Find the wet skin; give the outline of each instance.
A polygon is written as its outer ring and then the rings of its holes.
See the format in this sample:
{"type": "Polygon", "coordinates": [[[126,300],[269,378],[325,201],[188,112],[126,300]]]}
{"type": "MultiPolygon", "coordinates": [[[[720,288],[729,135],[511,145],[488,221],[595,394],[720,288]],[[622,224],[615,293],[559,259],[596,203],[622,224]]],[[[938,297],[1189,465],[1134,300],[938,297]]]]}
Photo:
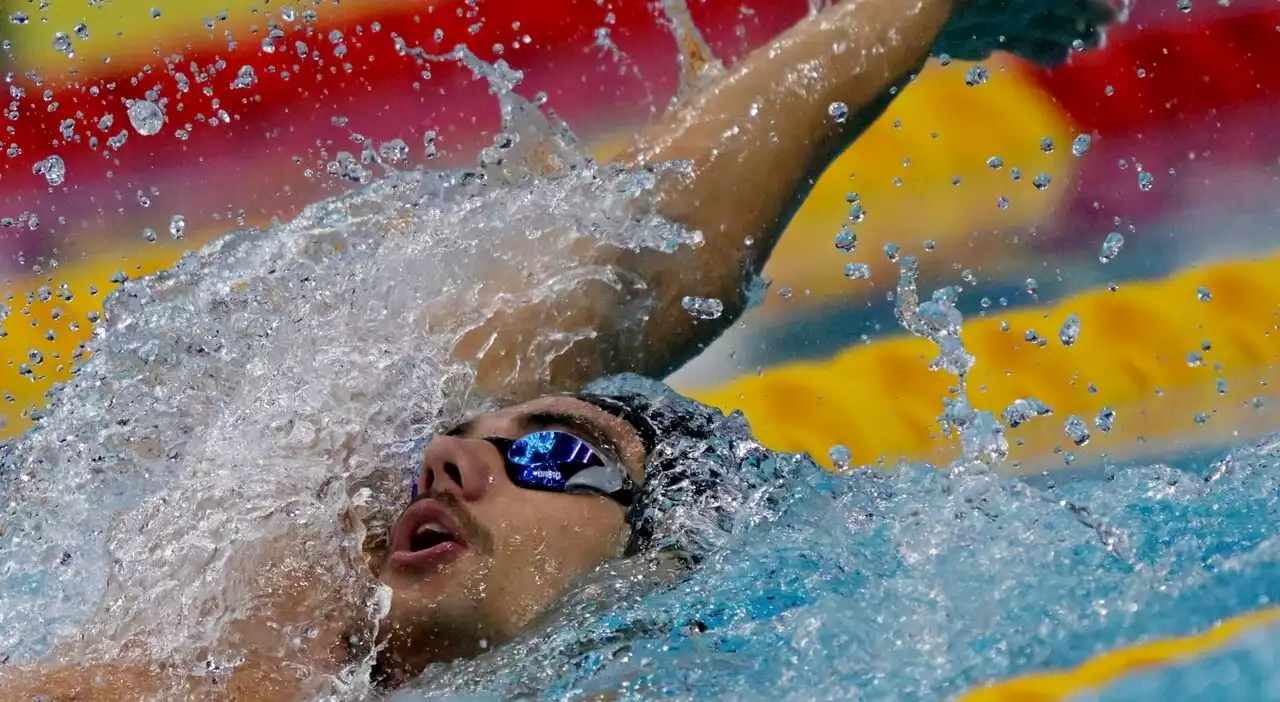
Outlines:
{"type": "Polygon", "coordinates": [[[573,580],[623,553],[630,535],[624,506],[604,496],[548,492],[517,487],[507,475],[502,455],[485,437],[516,438],[538,429],[560,429],[578,436],[623,467],[638,485],[643,479],[644,448],[634,429],[627,423],[579,399],[552,395],[479,416],[430,442],[417,483],[419,496],[391,528],[389,549],[378,578],[393,590],[385,668],[394,680],[417,674],[427,663],[475,654],[508,640],[566,590],[573,580]]]}

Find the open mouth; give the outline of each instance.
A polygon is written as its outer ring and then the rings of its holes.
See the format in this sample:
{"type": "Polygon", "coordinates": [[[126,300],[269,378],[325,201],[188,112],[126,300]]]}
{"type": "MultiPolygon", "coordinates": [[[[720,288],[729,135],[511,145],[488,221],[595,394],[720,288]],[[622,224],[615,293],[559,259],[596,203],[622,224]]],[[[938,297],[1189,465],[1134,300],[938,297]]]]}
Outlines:
{"type": "Polygon", "coordinates": [[[454,541],[452,533],[445,527],[437,522],[428,522],[417,527],[411,539],[409,551],[414,552],[425,551],[437,546],[454,541]]]}
{"type": "Polygon", "coordinates": [[[403,514],[396,528],[392,554],[390,559],[393,564],[419,570],[437,566],[461,554],[467,547],[460,524],[450,511],[437,501],[428,499],[416,502],[403,514]]]}

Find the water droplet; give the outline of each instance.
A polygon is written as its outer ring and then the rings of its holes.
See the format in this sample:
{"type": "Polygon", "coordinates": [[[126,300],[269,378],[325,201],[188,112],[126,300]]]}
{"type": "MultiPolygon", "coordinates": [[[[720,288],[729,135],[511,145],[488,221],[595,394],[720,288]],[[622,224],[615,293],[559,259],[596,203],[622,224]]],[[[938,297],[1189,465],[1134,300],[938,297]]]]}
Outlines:
{"type": "Polygon", "coordinates": [[[407,160],[409,153],[408,145],[402,139],[394,139],[380,145],[378,150],[380,158],[387,163],[399,163],[407,160]]]}
{"type": "Polygon", "coordinates": [[[72,52],[73,46],[71,38],[64,32],[57,32],[53,35],[52,44],[53,48],[60,53],[69,54],[72,52]]]}
{"type": "Polygon", "coordinates": [[[245,65],[240,68],[235,79],[231,84],[231,89],[239,89],[248,88],[254,85],[257,81],[257,77],[253,67],[249,65],[245,65]]]}
{"type": "Polygon", "coordinates": [[[1009,205],[1009,201],[1007,197],[1001,196],[997,201],[998,208],[1002,210],[1007,209],[1009,205]]]}
{"type": "Polygon", "coordinates": [[[1001,415],[1003,420],[1013,429],[1033,418],[1052,415],[1053,411],[1049,406],[1034,398],[1017,399],[1006,408],[1001,415]]]}
{"type": "Polygon", "coordinates": [[[847,253],[855,250],[857,243],[857,237],[855,232],[846,225],[842,225],[840,232],[836,235],[834,243],[835,247],[839,250],[847,253]]]}
{"type": "Polygon", "coordinates": [[[151,136],[159,133],[163,125],[164,115],[160,108],[155,102],[145,100],[134,100],[128,104],[127,113],[130,123],[139,134],[146,136],[151,136]]]}
{"type": "Polygon", "coordinates": [[[1109,432],[1113,429],[1115,420],[1117,416],[1115,410],[1109,407],[1103,407],[1098,413],[1095,419],[1095,426],[1104,433],[1109,432]]]}
{"type": "Polygon", "coordinates": [[[1218,378],[1216,382],[1216,386],[1218,394],[1225,395],[1227,391],[1227,384],[1225,378],[1218,378]]]}
{"type": "Polygon", "coordinates": [[[1111,232],[1107,236],[1101,246],[1099,254],[1099,260],[1103,263],[1108,263],[1116,257],[1122,248],[1125,242],[1123,235],[1117,232],[1111,232]]]}
{"type": "Polygon", "coordinates": [[[1186,360],[1187,365],[1190,367],[1198,367],[1203,365],[1203,357],[1200,352],[1193,351],[1188,353],[1186,360]]]}
{"type": "Polygon", "coordinates": [[[1024,284],[1024,288],[1028,294],[1034,297],[1038,295],[1038,282],[1033,278],[1027,278],[1024,284]]]}
{"type": "Polygon", "coordinates": [[[1190,13],[1192,9],[1192,0],[1177,0],[1176,6],[1179,11],[1183,13],[1190,13]]]}
{"type": "Polygon", "coordinates": [[[692,316],[696,318],[709,320],[718,318],[723,314],[724,308],[723,304],[719,299],[690,296],[685,296],[682,300],[682,307],[692,316]]]}
{"type": "Polygon", "coordinates": [[[936,249],[936,242],[931,239],[927,239],[923,242],[923,246],[925,250],[931,252],[936,249]]]}
{"type": "Polygon", "coordinates": [[[1042,191],[1046,189],[1051,182],[1051,176],[1046,173],[1040,173],[1033,179],[1032,183],[1035,188],[1042,191]]]}
{"type": "Polygon", "coordinates": [[[851,467],[852,461],[852,456],[850,450],[846,447],[842,445],[836,445],[829,448],[828,455],[832,462],[835,469],[841,471],[847,470],[851,467]]]}
{"type": "Polygon", "coordinates": [[[161,16],[161,9],[153,7],[150,11],[150,17],[153,19],[159,19],[161,16]]]}
{"type": "Polygon", "coordinates": [[[1084,421],[1075,414],[1067,418],[1064,427],[1065,434],[1069,437],[1076,446],[1083,446],[1087,444],[1091,438],[1091,434],[1088,429],[1084,421]]]}
{"type": "Polygon", "coordinates": [[[1206,423],[1208,419],[1208,414],[1204,413],[1197,413],[1194,417],[1194,421],[1198,424],[1202,425],[1206,423]]]}
{"type": "Polygon", "coordinates": [[[1091,139],[1090,135],[1081,133],[1074,138],[1071,149],[1073,154],[1078,157],[1085,155],[1089,151],[1091,144],[1091,139]]]}
{"type": "Polygon", "coordinates": [[[898,261],[900,254],[900,247],[896,243],[890,242],[885,245],[883,250],[887,258],[890,262],[894,262],[898,261]]]}
{"type": "Polygon", "coordinates": [[[62,184],[65,180],[66,171],[64,162],[58,155],[52,155],[34,164],[33,169],[34,174],[43,176],[50,186],[56,187],[62,184]]]}
{"type": "Polygon", "coordinates": [[[965,79],[966,85],[973,87],[986,83],[989,78],[989,71],[981,65],[974,65],[967,71],[965,79]]]}
{"type": "Polygon", "coordinates": [[[171,219],[169,229],[172,239],[179,240],[184,237],[186,225],[186,220],[184,215],[180,214],[174,214],[171,219]]]}
{"type": "Polygon", "coordinates": [[[835,101],[828,106],[828,114],[835,122],[840,123],[846,122],[849,116],[849,110],[847,105],[843,102],[835,101]]]}
{"type": "Polygon", "coordinates": [[[1077,314],[1071,312],[1064,322],[1059,332],[1059,339],[1064,346],[1072,346],[1078,338],[1081,330],[1081,320],[1077,314]]]}
{"type": "Polygon", "coordinates": [[[29,21],[29,17],[26,12],[16,11],[9,15],[9,21],[14,24],[21,25],[26,25],[29,21]]]}
{"type": "Polygon", "coordinates": [[[89,39],[89,33],[87,25],[81,23],[74,26],[74,31],[77,37],[82,40],[86,40],[89,39]]]}
{"type": "Polygon", "coordinates": [[[143,229],[143,236],[146,241],[151,242],[155,242],[157,239],[157,235],[154,229],[148,228],[143,229]]]}
{"type": "Polygon", "coordinates": [[[1055,149],[1055,144],[1053,138],[1049,136],[1044,136],[1040,141],[1040,148],[1043,153],[1052,153],[1055,149]]]}
{"type": "Polygon", "coordinates": [[[870,267],[867,263],[853,262],[845,264],[844,271],[846,278],[855,280],[862,279],[866,279],[870,277],[871,271],[870,267]]]}
{"type": "Polygon", "coordinates": [[[848,193],[846,199],[850,205],[850,209],[847,216],[848,220],[854,223],[860,223],[864,221],[866,217],[866,211],[860,201],[858,193],[848,193]]]}
{"type": "Polygon", "coordinates": [[[1003,167],[1004,163],[1000,157],[996,156],[992,156],[987,159],[986,164],[988,167],[994,170],[999,170],[1003,167]]]}
{"type": "Polygon", "coordinates": [[[1154,176],[1148,171],[1141,171],[1138,176],[1138,181],[1140,189],[1144,192],[1150,191],[1153,187],[1154,183],[1154,176]]]}
{"type": "Polygon", "coordinates": [[[1212,300],[1212,295],[1208,288],[1203,286],[1197,287],[1197,294],[1199,301],[1203,302],[1207,302],[1212,300]]]}
{"type": "Polygon", "coordinates": [[[1015,167],[1011,169],[1010,177],[1014,181],[1020,181],[1022,177],[1022,173],[1020,169],[1015,167]]]}

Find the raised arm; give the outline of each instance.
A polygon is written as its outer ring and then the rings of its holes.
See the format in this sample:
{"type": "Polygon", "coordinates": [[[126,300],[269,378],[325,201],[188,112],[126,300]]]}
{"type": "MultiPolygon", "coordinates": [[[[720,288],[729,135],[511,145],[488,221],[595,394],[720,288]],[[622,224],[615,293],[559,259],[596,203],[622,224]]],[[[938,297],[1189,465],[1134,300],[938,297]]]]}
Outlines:
{"type": "Polygon", "coordinates": [[[616,160],[633,168],[649,168],[677,160],[692,166],[682,181],[665,183],[656,195],[658,213],[703,235],[703,245],[670,253],[620,251],[598,246],[593,260],[639,280],[639,287],[597,285],[590,290],[503,311],[467,334],[455,349],[460,358],[477,361],[479,383],[488,393],[516,400],[555,390],[566,390],[611,373],[631,371],[655,377],[664,377],[711,342],[746,309],[746,283],[759,273],[790,218],[821,172],[878,117],[926,60],[931,47],[960,59],[977,60],[1000,48],[1048,65],[1063,62],[1072,48],[1093,48],[1115,14],[1108,0],[848,0],[805,20],[755,52],[643,131],[616,160]],[[724,311],[714,319],[698,319],[682,307],[684,296],[716,298],[724,311]],[[538,339],[575,337],[552,353],[538,339]]]}
{"type": "Polygon", "coordinates": [[[807,19],[752,54],[648,127],[616,160],[627,167],[647,168],[678,160],[689,164],[686,177],[668,180],[655,196],[658,213],[702,234],[704,244],[672,253],[623,251],[602,247],[591,256],[641,280],[642,290],[602,289],[501,312],[462,339],[456,354],[478,362],[478,382],[490,393],[518,400],[553,390],[571,389],[600,376],[627,370],[662,377],[718,336],[746,307],[745,281],[760,270],[790,217],[823,169],[873,121],[924,60],[951,13],[953,0],[850,0],[807,19]],[[587,336],[558,352],[546,374],[534,339],[557,332],[587,336]],[[716,298],[724,307],[717,319],[696,319],[681,306],[684,296],[716,298]],[[843,120],[832,117],[830,105],[839,102],[849,114],[843,120]],[[647,310],[648,318],[641,325],[633,317],[638,306],[647,310]]]}
{"type": "MultiPolygon", "coordinates": [[[[626,258],[624,267],[638,271],[651,285],[659,303],[644,332],[645,344],[632,370],[659,377],[672,371],[712,341],[747,308],[746,283],[759,273],[789,220],[822,172],[878,117],[924,63],[933,44],[952,14],[954,0],[849,0],[802,22],[749,56],[712,85],[693,96],[643,132],[618,160],[635,168],[679,160],[691,164],[692,176],[658,194],[661,215],[702,233],[705,244],[673,255],[647,254],[626,258]],[[695,318],[680,303],[686,295],[718,299],[724,314],[713,320],[695,318]]],[[[619,367],[632,359],[616,359],[619,367]]]]}

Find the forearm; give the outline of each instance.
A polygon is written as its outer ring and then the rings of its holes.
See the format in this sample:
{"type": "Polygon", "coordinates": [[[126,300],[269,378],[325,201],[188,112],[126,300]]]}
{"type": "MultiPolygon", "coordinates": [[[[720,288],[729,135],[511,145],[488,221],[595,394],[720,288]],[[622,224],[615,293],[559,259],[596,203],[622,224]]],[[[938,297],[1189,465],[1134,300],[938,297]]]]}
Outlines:
{"type": "Polygon", "coordinates": [[[800,24],[743,60],[714,84],[699,92],[647,130],[618,160],[634,167],[686,160],[691,169],[688,179],[659,193],[656,207],[663,216],[702,232],[705,244],[672,256],[646,254],[626,265],[638,268],[662,299],[645,335],[658,342],[647,355],[642,372],[661,374],[684,360],[681,356],[708,342],[746,306],[743,280],[760,270],[789,219],[821,172],[879,115],[909,76],[923,65],[931,45],[950,16],[952,0],[850,0],[800,24]],[[684,295],[719,298],[726,313],[717,321],[695,320],[679,308],[684,295]],[[831,114],[832,103],[842,103],[849,114],[842,122],[831,114]]]}

